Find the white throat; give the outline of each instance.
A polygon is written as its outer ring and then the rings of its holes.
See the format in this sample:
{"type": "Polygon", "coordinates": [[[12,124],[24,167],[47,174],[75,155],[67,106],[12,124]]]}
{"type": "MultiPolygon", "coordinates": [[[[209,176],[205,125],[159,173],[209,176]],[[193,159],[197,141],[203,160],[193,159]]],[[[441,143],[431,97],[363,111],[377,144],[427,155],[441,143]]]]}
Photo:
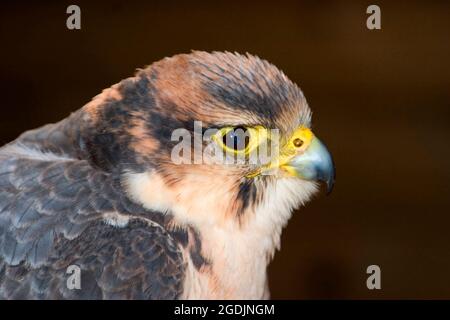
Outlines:
{"type": "Polygon", "coordinates": [[[194,227],[199,233],[202,247],[202,255],[212,263],[208,267],[197,270],[190,259],[189,253],[185,250],[184,254],[188,264],[185,281],[183,298],[192,299],[260,299],[269,297],[266,272],[267,266],[274,254],[275,249],[279,249],[281,232],[295,208],[305,203],[317,189],[315,183],[308,182],[293,178],[278,179],[267,187],[264,198],[259,205],[250,212],[245,212],[245,219],[240,225],[237,219],[230,218],[224,219],[222,214],[218,210],[217,199],[209,199],[208,193],[197,188],[189,192],[189,188],[174,190],[165,186],[161,178],[155,173],[128,174],[126,182],[129,195],[148,209],[164,212],[170,210],[178,226],[182,227],[188,224],[194,227]],[[202,194],[201,198],[196,200],[192,191],[202,194]]]}

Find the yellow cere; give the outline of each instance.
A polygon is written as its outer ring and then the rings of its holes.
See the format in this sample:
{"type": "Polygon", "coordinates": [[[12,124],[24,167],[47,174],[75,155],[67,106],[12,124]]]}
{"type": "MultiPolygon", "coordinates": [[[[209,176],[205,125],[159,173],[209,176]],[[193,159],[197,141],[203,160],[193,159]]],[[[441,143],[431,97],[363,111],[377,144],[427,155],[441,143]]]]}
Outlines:
{"type": "Polygon", "coordinates": [[[295,149],[297,154],[300,151],[307,149],[311,142],[314,136],[312,132],[309,128],[303,127],[299,127],[301,128],[296,129],[291,138],[288,144],[288,147],[291,147],[295,149]],[[296,146],[295,142],[298,138],[302,141],[302,145],[299,147],[296,146]]]}
{"type": "Polygon", "coordinates": [[[260,175],[262,171],[267,171],[275,169],[282,169],[287,172],[291,176],[295,176],[296,174],[293,168],[288,165],[289,161],[295,156],[304,152],[310,145],[314,135],[310,129],[305,127],[300,127],[296,129],[290,138],[283,146],[278,157],[272,161],[267,165],[248,175],[247,177],[250,178],[260,175]]]}

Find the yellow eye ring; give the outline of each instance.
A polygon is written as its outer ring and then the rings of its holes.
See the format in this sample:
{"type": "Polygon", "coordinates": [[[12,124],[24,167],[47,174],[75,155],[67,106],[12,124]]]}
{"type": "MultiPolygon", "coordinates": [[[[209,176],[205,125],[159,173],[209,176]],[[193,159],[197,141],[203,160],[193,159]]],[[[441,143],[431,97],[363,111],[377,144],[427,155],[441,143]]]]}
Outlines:
{"type": "Polygon", "coordinates": [[[235,127],[226,127],[222,128],[213,136],[213,140],[225,151],[232,154],[243,154],[247,155],[255,149],[259,145],[260,141],[261,132],[265,132],[264,128],[259,126],[255,127],[246,127],[239,126],[235,127]]]}

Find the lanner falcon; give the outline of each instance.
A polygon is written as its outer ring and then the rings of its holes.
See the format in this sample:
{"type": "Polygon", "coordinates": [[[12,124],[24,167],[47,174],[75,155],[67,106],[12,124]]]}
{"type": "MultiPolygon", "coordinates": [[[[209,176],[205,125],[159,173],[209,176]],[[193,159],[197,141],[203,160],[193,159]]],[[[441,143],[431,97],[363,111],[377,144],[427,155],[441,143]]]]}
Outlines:
{"type": "Polygon", "coordinates": [[[301,90],[273,65],[255,56],[224,52],[194,52],[164,59],[138,71],[135,76],[124,80],[105,90],[80,109],[61,121],[22,134],[14,141],[0,148],[0,298],[7,299],[256,299],[269,298],[266,269],[280,243],[280,235],[293,210],[307,202],[318,189],[318,181],[324,181],[330,190],[334,182],[334,165],[328,150],[311,131],[311,112],[301,90]],[[239,161],[207,161],[215,154],[204,152],[202,161],[192,161],[191,150],[198,146],[215,145],[227,159],[243,155],[239,161]],[[275,139],[278,134],[277,152],[264,160],[251,161],[246,155],[275,139]],[[173,137],[176,132],[190,134],[194,143],[179,153],[173,151],[181,142],[173,137]],[[201,136],[204,132],[216,128],[209,140],[201,136]]]}

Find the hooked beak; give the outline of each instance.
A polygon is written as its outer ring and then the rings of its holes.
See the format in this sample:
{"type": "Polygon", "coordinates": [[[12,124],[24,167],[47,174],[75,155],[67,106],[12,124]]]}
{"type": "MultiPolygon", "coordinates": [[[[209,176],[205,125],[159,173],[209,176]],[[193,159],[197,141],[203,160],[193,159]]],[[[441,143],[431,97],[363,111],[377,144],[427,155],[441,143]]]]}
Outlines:
{"type": "Polygon", "coordinates": [[[325,145],[316,137],[312,136],[308,147],[300,154],[293,157],[284,165],[289,167],[288,171],[294,174],[301,179],[326,182],[327,187],[327,194],[331,193],[334,185],[335,177],[335,169],[332,157],[325,145]]]}

